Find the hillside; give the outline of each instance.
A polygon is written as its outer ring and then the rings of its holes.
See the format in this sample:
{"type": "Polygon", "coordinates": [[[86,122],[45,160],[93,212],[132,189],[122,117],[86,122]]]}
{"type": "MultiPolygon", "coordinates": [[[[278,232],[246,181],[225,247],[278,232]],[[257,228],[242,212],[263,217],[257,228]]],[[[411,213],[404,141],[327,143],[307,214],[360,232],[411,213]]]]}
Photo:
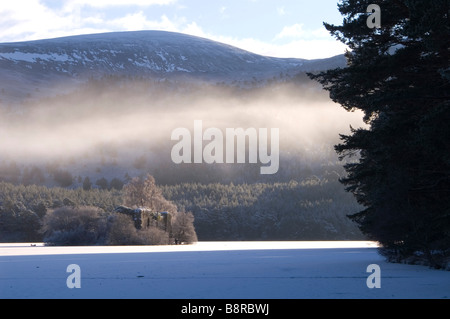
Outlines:
{"type": "Polygon", "coordinates": [[[140,31],[136,32],[118,32],[67,37],[34,41],[0,44],[0,99],[5,103],[15,103],[31,96],[39,97],[57,95],[93,78],[100,78],[106,75],[127,76],[135,78],[184,81],[199,80],[209,82],[241,83],[255,79],[262,80],[281,75],[291,75],[314,70],[322,70],[345,65],[345,60],[343,56],[320,60],[285,59],[262,56],[211,40],[177,33],[158,31],[140,31]]]}

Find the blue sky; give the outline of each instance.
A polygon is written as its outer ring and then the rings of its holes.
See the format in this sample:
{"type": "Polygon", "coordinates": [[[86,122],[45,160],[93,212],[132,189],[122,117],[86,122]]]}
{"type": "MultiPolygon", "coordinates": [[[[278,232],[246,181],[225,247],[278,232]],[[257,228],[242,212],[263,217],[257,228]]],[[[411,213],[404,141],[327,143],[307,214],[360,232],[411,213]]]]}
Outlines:
{"type": "Polygon", "coordinates": [[[344,53],[345,47],[329,35],[322,25],[323,21],[339,24],[343,21],[337,9],[337,0],[281,0],[277,1],[271,0],[132,0],[17,0],[0,2],[0,42],[10,42],[72,35],[115,31],[162,30],[180,32],[208,38],[233,45],[257,53],[270,56],[306,58],[322,58],[344,53]]]}

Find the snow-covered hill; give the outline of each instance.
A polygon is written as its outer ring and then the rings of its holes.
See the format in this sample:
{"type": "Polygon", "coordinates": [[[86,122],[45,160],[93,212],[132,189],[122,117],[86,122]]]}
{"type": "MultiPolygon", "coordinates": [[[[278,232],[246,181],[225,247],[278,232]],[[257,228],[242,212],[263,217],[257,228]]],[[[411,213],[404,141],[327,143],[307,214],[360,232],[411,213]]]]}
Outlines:
{"type": "Polygon", "coordinates": [[[140,31],[138,32],[119,32],[76,36],[35,41],[0,44],[0,98],[5,103],[14,102],[30,95],[45,95],[58,93],[74,84],[86,81],[90,77],[101,77],[107,75],[129,76],[137,78],[165,79],[169,78],[223,82],[242,82],[256,79],[261,80],[268,79],[281,75],[291,75],[307,71],[322,70],[345,65],[345,60],[343,56],[320,60],[285,59],[261,56],[231,46],[206,39],[177,33],[158,31],[140,31]]]}

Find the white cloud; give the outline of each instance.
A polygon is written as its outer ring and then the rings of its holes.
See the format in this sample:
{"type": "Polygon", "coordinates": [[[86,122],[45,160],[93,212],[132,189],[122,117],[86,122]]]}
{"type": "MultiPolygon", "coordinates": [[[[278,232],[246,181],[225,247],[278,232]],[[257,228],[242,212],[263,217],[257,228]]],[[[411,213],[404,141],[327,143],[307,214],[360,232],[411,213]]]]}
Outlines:
{"type": "Polygon", "coordinates": [[[289,58],[287,57],[298,57],[308,59],[313,59],[326,58],[345,53],[346,46],[340,42],[333,39],[311,39],[307,40],[296,40],[283,44],[279,45],[275,45],[267,47],[267,55],[289,58]]]}
{"type": "Polygon", "coordinates": [[[341,43],[333,39],[328,40],[326,39],[294,40],[283,44],[271,43],[250,38],[242,39],[227,37],[208,37],[218,41],[223,42],[261,55],[284,58],[296,58],[313,59],[326,58],[345,53],[346,46],[341,43]]]}
{"type": "Polygon", "coordinates": [[[124,17],[104,22],[105,25],[109,27],[110,30],[126,31],[149,30],[177,31],[178,28],[177,25],[164,15],[159,20],[148,20],[144,13],[142,11],[132,14],[128,14],[124,17]]]}
{"type": "Polygon", "coordinates": [[[178,31],[180,32],[191,35],[200,37],[204,37],[204,38],[208,37],[208,36],[196,22],[191,22],[193,23],[190,23],[185,27],[181,30],[178,31]]]}
{"type": "Polygon", "coordinates": [[[291,26],[285,26],[280,33],[275,36],[275,40],[288,38],[293,39],[325,39],[330,37],[330,35],[326,29],[322,27],[318,29],[312,30],[304,29],[304,24],[295,24],[291,26]]]}
{"type": "Polygon", "coordinates": [[[325,31],[325,33],[320,30],[314,30],[307,34],[301,34],[305,39],[293,39],[284,43],[278,43],[277,41],[267,42],[252,38],[240,38],[210,34],[204,31],[197,23],[193,22],[186,27],[180,30],[180,32],[196,36],[207,38],[234,46],[260,55],[284,58],[296,58],[313,59],[326,58],[345,53],[346,46],[333,38],[325,31]],[[314,37],[315,33],[318,37],[314,37]],[[325,34],[329,36],[324,37],[325,34]]]}
{"type": "Polygon", "coordinates": [[[102,8],[116,6],[137,6],[146,7],[156,5],[168,5],[173,4],[177,2],[177,0],[94,0],[96,1],[90,0],[69,0],[66,5],[70,7],[77,6],[88,6],[98,8],[102,8]]]}
{"type": "Polygon", "coordinates": [[[62,9],[52,9],[46,6],[38,0],[17,0],[13,1],[3,1],[0,5],[0,42],[21,41],[33,40],[81,34],[96,33],[115,31],[145,30],[152,29],[172,31],[177,31],[184,20],[171,21],[164,15],[158,20],[149,20],[142,11],[126,14],[122,17],[111,20],[106,19],[104,15],[100,14],[94,15],[83,15],[82,5],[86,4],[100,6],[107,5],[121,5],[130,4],[146,6],[160,4],[166,4],[173,3],[177,0],[153,0],[149,1],[139,0],[108,0],[94,1],[78,0],[68,1],[62,5],[62,9]]]}
{"type": "Polygon", "coordinates": [[[0,41],[13,41],[31,39],[35,39],[41,37],[46,37],[57,34],[64,34],[68,28],[76,28],[81,26],[79,17],[75,14],[68,15],[60,13],[50,9],[43,5],[37,0],[18,0],[14,1],[4,1],[0,7],[0,17],[2,17],[3,23],[0,33],[0,41]]]}
{"type": "Polygon", "coordinates": [[[295,24],[293,25],[284,27],[282,31],[278,34],[276,36],[277,39],[282,38],[300,38],[304,36],[305,32],[303,29],[303,24],[295,24]]]}

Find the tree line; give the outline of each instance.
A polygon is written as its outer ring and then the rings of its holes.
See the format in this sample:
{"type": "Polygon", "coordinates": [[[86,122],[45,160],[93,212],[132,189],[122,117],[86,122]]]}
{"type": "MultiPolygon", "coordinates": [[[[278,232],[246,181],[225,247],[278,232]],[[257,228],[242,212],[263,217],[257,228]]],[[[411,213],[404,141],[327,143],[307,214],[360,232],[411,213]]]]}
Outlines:
{"type": "MultiPolygon", "coordinates": [[[[55,187],[16,185],[0,182],[0,241],[43,241],[46,235],[41,229],[51,215],[61,209],[64,214],[75,213],[73,207],[89,208],[87,214],[95,220],[100,218],[103,225],[99,229],[111,230],[113,218],[108,220],[119,205],[152,207],[157,211],[167,211],[185,220],[182,224],[186,225],[193,224],[198,240],[347,240],[365,239],[355,224],[345,216],[358,211],[359,206],[350,195],[344,192],[336,177],[328,179],[313,177],[300,182],[243,184],[203,184],[195,183],[157,186],[153,178],[134,179],[135,183],[130,182],[122,190],[94,189],[70,189],[55,187]]],[[[105,233],[98,237],[98,243],[106,243],[105,233]]],[[[128,236],[136,243],[140,234],[128,236]]]]}
{"type": "Polygon", "coordinates": [[[347,215],[358,211],[360,207],[353,198],[346,193],[339,184],[336,177],[332,179],[313,177],[300,182],[294,181],[286,183],[226,184],[183,184],[162,187],[164,196],[184,209],[193,213],[195,217],[195,225],[200,238],[204,240],[361,240],[365,239],[354,223],[348,219],[347,215]]]}
{"type": "Polygon", "coordinates": [[[134,178],[126,185],[122,191],[112,190],[91,189],[87,190],[82,188],[71,190],[63,188],[48,188],[44,186],[33,186],[16,185],[0,182],[0,240],[9,242],[22,241],[42,241],[50,245],[154,245],[178,243],[192,243],[198,240],[193,224],[194,219],[191,213],[182,211],[163,197],[152,176],[144,178],[134,178]],[[135,227],[134,216],[129,216],[119,213],[116,208],[124,204],[134,207],[144,207],[150,211],[157,212],[165,212],[170,215],[171,227],[167,229],[151,225],[142,229],[135,227]]]}

